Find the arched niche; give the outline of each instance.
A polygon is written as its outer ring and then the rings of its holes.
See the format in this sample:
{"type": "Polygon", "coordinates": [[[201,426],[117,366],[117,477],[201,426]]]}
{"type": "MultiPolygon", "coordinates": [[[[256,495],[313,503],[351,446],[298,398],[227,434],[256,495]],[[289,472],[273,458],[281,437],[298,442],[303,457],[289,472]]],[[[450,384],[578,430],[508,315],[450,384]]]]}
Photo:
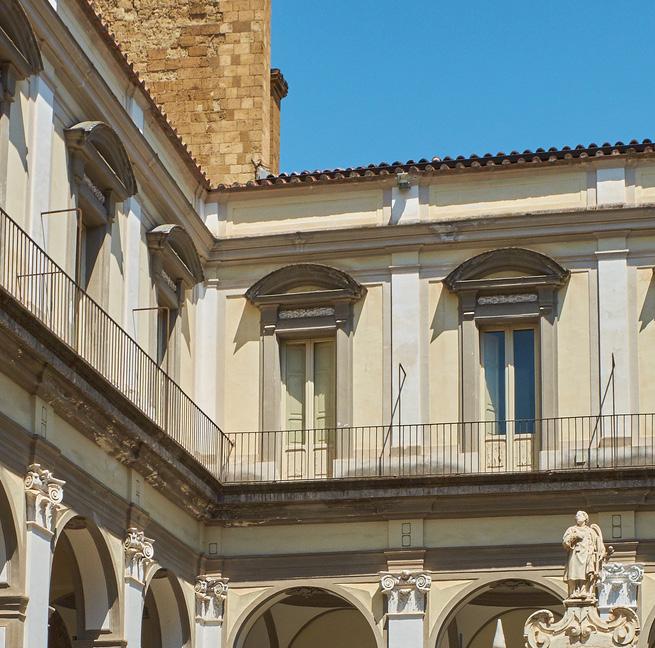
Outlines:
{"type": "Polygon", "coordinates": [[[428,643],[431,648],[482,648],[492,644],[498,620],[502,623],[507,648],[523,648],[523,626],[529,615],[540,609],[549,609],[558,617],[563,614],[564,587],[557,588],[543,578],[523,577],[511,577],[488,576],[468,586],[441,609],[428,643]]]}
{"type": "Polygon", "coordinates": [[[83,517],[69,515],[56,535],[56,541],[53,559],[50,586],[50,605],[56,614],[51,629],[51,635],[57,644],[48,648],[57,648],[63,642],[65,637],[91,641],[111,638],[120,632],[119,596],[115,569],[108,546],[100,530],[93,524],[83,517]]]}
{"type": "Polygon", "coordinates": [[[28,18],[19,0],[0,0],[0,68],[2,72],[2,100],[13,97],[15,82],[39,73],[43,68],[40,49],[35,35],[28,18]]]}
{"type": "MultiPolygon", "coordinates": [[[[332,427],[347,427],[352,424],[352,360],[353,304],[365,296],[366,289],[347,273],[329,266],[314,264],[295,264],[278,269],[263,277],[250,287],[246,293],[246,298],[260,310],[263,385],[261,422],[263,430],[279,430],[283,424],[280,399],[282,383],[281,350],[284,344],[291,340],[314,340],[321,338],[334,341],[335,403],[332,427]]],[[[338,449],[334,449],[334,457],[339,454],[338,449]]]]}
{"type": "Polygon", "coordinates": [[[276,589],[275,593],[268,592],[251,604],[242,614],[233,628],[226,644],[239,648],[273,648],[284,645],[290,648],[321,648],[338,645],[344,648],[381,648],[384,644],[372,614],[357,600],[338,587],[299,586],[276,589]]]}
{"type": "Polygon", "coordinates": [[[172,572],[163,568],[156,568],[148,576],[142,620],[141,648],[188,648],[191,644],[191,634],[188,610],[179,581],[172,572]]]}
{"type": "MultiPolygon", "coordinates": [[[[448,289],[457,295],[459,302],[459,335],[462,363],[460,395],[462,421],[468,423],[489,420],[483,400],[483,384],[487,394],[488,384],[482,382],[485,358],[483,341],[499,335],[506,357],[498,361],[501,366],[506,362],[513,344],[517,344],[513,331],[522,331],[531,349],[532,378],[530,414],[508,413],[502,419],[531,419],[515,434],[515,441],[507,438],[507,448],[495,447],[504,431],[497,432],[495,426],[490,433],[463,429],[460,444],[466,452],[480,452],[480,465],[483,470],[530,469],[539,461],[540,451],[553,450],[558,436],[545,428],[539,429],[538,420],[557,417],[556,323],[558,291],[567,283],[570,273],[555,260],[536,251],[520,248],[498,248],[469,258],[452,271],[443,281],[448,289]],[[487,444],[487,448],[478,448],[481,443],[487,444]]],[[[513,402],[524,402],[517,395],[513,402]]],[[[497,383],[504,384],[501,376],[497,383]]]]}

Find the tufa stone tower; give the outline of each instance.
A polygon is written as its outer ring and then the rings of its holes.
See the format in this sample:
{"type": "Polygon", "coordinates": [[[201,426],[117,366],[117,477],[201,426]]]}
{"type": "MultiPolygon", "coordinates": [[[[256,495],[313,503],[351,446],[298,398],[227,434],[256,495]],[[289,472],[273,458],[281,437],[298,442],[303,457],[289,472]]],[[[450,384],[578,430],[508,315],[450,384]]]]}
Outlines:
{"type": "Polygon", "coordinates": [[[202,167],[212,184],[242,182],[254,179],[257,173],[279,173],[280,105],[287,92],[287,85],[280,71],[270,69],[270,44],[271,0],[89,0],[115,35],[123,51],[149,87],[154,97],[202,167]]]}

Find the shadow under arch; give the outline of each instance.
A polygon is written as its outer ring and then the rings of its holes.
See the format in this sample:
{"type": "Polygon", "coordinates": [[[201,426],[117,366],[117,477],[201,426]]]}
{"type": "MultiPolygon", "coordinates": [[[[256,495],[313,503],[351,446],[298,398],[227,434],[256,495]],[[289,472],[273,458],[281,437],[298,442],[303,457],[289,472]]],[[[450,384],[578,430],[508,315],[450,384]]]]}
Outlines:
{"type": "Polygon", "coordinates": [[[385,648],[384,639],[372,612],[366,608],[364,604],[344,588],[338,585],[322,585],[318,586],[312,583],[297,583],[292,586],[287,584],[271,587],[260,595],[243,610],[232,627],[228,636],[226,645],[236,648],[243,648],[249,633],[257,620],[261,617],[277,603],[283,600],[289,591],[306,588],[330,594],[341,599],[361,614],[368,626],[372,634],[376,648],[385,648]]]}
{"type": "Polygon", "coordinates": [[[24,550],[17,531],[18,527],[14,507],[6,492],[4,484],[0,482],[0,586],[10,587],[20,581],[23,564],[22,557],[24,550]]]}
{"type": "MultiPolygon", "coordinates": [[[[148,614],[153,623],[150,630],[157,639],[146,645],[161,648],[188,648],[191,644],[191,628],[189,611],[182,587],[178,579],[172,571],[156,563],[150,567],[145,576],[144,601],[143,615],[148,614]]],[[[149,630],[142,624],[142,643],[144,635],[149,630]]]]}
{"type": "MultiPolygon", "coordinates": [[[[655,646],[655,609],[654,607],[642,625],[641,632],[638,641],[638,648],[651,648],[655,646]]],[[[643,597],[642,599],[642,606],[643,604],[643,597]]]]}
{"type": "Polygon", "coordinates": [[[493,586],[502,582],[519,580],[528,583],[536,588],[562,600],[568,595],[563,580],[559,587],[552,582],[541,576],[523,574],[519,572],[505,572],[486,575],[469,584],[462,590],[454,594],[438,615],[433,629],[430,634],[428,644],[429,648],[440,648],[447,634],[450,624],[460,610],[481,594],[488,590],[493,586]]]}
{"type": "MultiPolygon", "coordinates": [[[[68,509],[59,518],[55,535],[50,590],[52,595],[56,590],[56,563],[62,552],[68,553],[74,561],[74,573],[72,577],[74,587],[73,600],[77,615],[77,638],[92,640],[100,637],[107,638],[120,634],[120,602],[117,572],[107,541],[100,528],[86,517],[77,514],[68,509]]],[[[65,605],[71,605],[70,599],[65,605]]]]}

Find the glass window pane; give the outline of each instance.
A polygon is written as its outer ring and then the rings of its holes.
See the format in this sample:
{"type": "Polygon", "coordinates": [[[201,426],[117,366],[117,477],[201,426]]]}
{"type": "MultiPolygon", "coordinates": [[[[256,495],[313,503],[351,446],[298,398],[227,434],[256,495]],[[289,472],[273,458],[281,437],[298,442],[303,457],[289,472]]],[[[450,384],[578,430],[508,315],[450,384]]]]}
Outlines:
{"type": "Polygon", "coordinates": [[[528,329],[526,330],[515,330],[513,334],[514,374],[515,374],[514,389],[516,428],[516,433],[534,433],[534,421],[536,413],[535,402],[535,365],[534,330],[528,329]]]}
{"type": "MultiPolygon", "coordinates": [[[[334,341],[326,341],[314,344],[314,429],[326,429],[334,427],[335,411],[335,374],[334,370],[335,360],[334,341]]],[[[323,440],[317,438],[318,442],[323,440]]]]}
{"type": "Polygon", "coordinates": [[[304,443],[304,435],[302,431],[304,429],[306,376],[305,375],[305,345],[286,345],[285,361],[286,417],[286,427],[289,432],[288,439],[289,443],[304,443]]]}
{"type": "MultiPolygon", "coordinates": [[[[505,421],[506,417],[505,378],[505,333],[501,331],[489,331],[482,334],[482,359],[484,371],[485,401],[485,421],[505,421]]],[[[497,427],[499,433],[504,433],[504,424],[497,427]]]]}

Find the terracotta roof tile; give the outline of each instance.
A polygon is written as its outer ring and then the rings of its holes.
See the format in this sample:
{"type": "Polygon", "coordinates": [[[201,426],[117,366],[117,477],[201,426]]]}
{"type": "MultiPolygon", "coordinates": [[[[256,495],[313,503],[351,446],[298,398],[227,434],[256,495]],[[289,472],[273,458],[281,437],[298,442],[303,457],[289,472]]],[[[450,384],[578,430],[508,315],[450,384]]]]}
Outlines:
{"type": "Polygon", "coordinates": [[[462,155],[455,157],[433,157],[431,161],[424,158],[416,162],[412,159],[405,162],[396,161],[390,164],[386,162],[353,168],[294,172],[268,176],[264,178],[244,184],[218,185],[217,189],[221,191],[235,191],[261,189],[272,187],[313,183],[327,184],[341,182],[365,181],[374,178],[403,172],[419,175],[448,173],[454,170],[471,169],[481,169],[487,167],[532,164],[552,164],[572,160],[624,155],[651,154],[655,152],[655,147],[650,139],[633,140],[626,144],[622,142],[583,145],[543,148],[538,148],[534,151],[527,149],[522,152],[514,150],[507,154],[501,151],[495,154],[487,153],[481,156],[473,153],[467,157],[462,155]]]}

